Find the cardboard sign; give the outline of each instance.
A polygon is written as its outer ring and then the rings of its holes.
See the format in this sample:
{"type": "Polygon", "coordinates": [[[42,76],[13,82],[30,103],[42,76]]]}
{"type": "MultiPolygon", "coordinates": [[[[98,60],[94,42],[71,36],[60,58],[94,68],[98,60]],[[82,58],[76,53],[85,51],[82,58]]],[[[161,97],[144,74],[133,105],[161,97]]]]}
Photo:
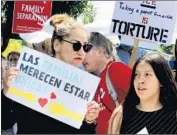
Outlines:
{"type": "Polygon", "coordinates": [[[122,1],[116,1],[114,12],[111,25],[110,32],[114,34],[120,35],[131,38],[138,39],[141,41],[144,41],[159,44],[167,44],[167,45],[171,44],[174,32],[176,22],[177,18],[177,2],[175,1],[122,1]],[[168,6],[169,7],[168,10],[166,10],[168,6]]]}
{"type": "Polygon", "coordinates": [[[92,101],[96,90],[100,80],[98,77],[94,76],[89,73],[51,57],[41,53],[33,50],[23,46],[22,50],[17,67],[20,71],[20,75],[13,80],[11,86],[8,91],[8,97],[26,106],[60,121],[79,129],[81,125],[86,113],[87,109],[87,104],[92,101]]]}
{"type": "Polygon", "coordinates": [[[52,1],[16,1],[15,0],[14,5],[13,22],[12,33],[30,33],[36,31],[41,30],[44,23],[50,18],[51,14],[52,5],[52,1]]]}

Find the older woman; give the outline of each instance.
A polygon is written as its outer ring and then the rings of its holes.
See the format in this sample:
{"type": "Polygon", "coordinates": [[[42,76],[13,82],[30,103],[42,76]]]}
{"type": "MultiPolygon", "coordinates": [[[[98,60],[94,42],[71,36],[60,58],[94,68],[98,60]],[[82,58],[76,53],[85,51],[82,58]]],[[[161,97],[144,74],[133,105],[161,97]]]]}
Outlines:
{"type": "MultiPolygon", "coordinates": [[[[5,76],[4,87],[2,91],[2,128],[8,128],[12,126],[16,121],[18,126],[18,133],[22,134],[59,134],[72,133],[76,134],[83,133],[95,133],[95,120],[98,116],[99,110],[98,104],[93,101],[88,104],[88,111],[86,115],[82,125],[80,129],[76,129],[68,125],[58,121],[51,118],[26,107],[15,102],[14,102],[6,97],[11,80],[19,74],[19,69],[11,68],[5,76]]],[[[49,23],[55,28],[53,34],[51,42],[52,44],[52,50],[53,56],[57,59],[61,60],[76,67],[79,67],[83,61],[85,54],[91,50],[92,46],[88,42],[88,36],[86,31],[83,26],[71,18],[67,15],[63,15],[59,14],[60,15],[54,15],[49,23]]]]}

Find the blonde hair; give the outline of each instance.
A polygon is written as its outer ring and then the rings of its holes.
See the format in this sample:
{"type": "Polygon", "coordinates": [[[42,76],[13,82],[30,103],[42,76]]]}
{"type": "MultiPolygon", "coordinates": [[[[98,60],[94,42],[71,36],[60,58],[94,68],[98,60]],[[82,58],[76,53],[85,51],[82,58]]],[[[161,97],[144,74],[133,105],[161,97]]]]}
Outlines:
{"type": "Polygon", "coordinates": [[[50,56],[54,55],[52,54],[51,39],[52,38],[49,38],[41,42],[37,43],[26,43],[26,44],[28,47],[38,51],[46,54],[50,56]]]}
{"type": "Polygon", "coordinates": [[[122,105],[119,105],[119,107],[118,105],[112,114],[111,117],[109,121],[108,132],[108,134],[120,134],[120,132],[123,116],[123,110],[122,105]]]}
{"type": "Polygon", "coordinates": [[[52,51],[53,55],[55,55],[54,44],[53,46],[55,39],[59,39],[59,41],[63,41],[61,40],[65,37],[69,37],[72,32],[72,30],[77,29],[82,29],[86,31],[83,24],[81,24],[68,15],[66,14],[57,14],[53,16],[52,17],[50,21],[50,26],[51,24],[54,28],[54,30],[53,35],[51,41],[52,47],[52,51]]]}

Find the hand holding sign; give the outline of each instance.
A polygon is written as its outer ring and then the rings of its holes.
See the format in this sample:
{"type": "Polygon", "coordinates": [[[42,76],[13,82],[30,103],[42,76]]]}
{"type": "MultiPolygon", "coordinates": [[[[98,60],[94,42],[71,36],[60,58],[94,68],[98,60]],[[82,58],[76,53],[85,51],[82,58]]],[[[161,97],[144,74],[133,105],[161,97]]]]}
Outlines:
{"type": "Polygon", "coordinates": [[[33,50],[26,47],[23,47],[21,55],[18,62],[17,66],[20,70],[20,76],[17,77],[18,74],[14,70],[7,75],[8,81],[6,81],[8,90],[7,95],[9,98],[28,107],[46,115],[70,125],[76,128],[80,128],[85,116],[85,120],[93,122],[98,116],[99,110],[98,104],[92,100],[96,90],[98,84],[100,79],[88,73],[56,59],[41,53],[33,50]],[[10,88],[9,87],[11,80],[11,76],[17,76],[12,82],[10,88]],[[88,108],[86,107],[89,102],[92,102],[89,104],[88,108]],[[89,80],[89,85],[87,84],[89,80]]]}
{"type": "Polygon", "coordinates": [[[91,124],[94,120],[95,122],[95,119],[98,117],[99,111],[100,108],[98,103],[94,101],[93,101],[89,103],[87,107],[87,111],[88,110],[86,114],[85,120],[89,123],[90,122],[91,124]]]}
{"type": "Polygon", "coordinates": [[[4,85],[3,83],[4,87],[3,92],[5,96],[7,93],[13,78],[17,77],[19,74],[19,70],[17,68],[13,67],[8,70],[7,71],[5,74],[4,79],[4,85]]]}

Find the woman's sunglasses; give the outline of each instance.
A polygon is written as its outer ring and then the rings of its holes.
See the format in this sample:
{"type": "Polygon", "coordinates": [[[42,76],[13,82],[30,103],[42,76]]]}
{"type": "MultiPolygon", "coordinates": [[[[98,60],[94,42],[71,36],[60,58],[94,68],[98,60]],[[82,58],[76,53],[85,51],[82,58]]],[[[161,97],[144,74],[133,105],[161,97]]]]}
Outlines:
{"type": "Polygon", "coordinates": [[[92,45],[90,44],[86,44],[82,45],[81,42],[77,41],[78,42],[71,42],[63,39],[61,40],[69,43],[73,45],[73,49],[74,51],[78,51],[82,48],[80,47],[83,47],[84,52],[87,53],[92,49],[92,45]]]}

